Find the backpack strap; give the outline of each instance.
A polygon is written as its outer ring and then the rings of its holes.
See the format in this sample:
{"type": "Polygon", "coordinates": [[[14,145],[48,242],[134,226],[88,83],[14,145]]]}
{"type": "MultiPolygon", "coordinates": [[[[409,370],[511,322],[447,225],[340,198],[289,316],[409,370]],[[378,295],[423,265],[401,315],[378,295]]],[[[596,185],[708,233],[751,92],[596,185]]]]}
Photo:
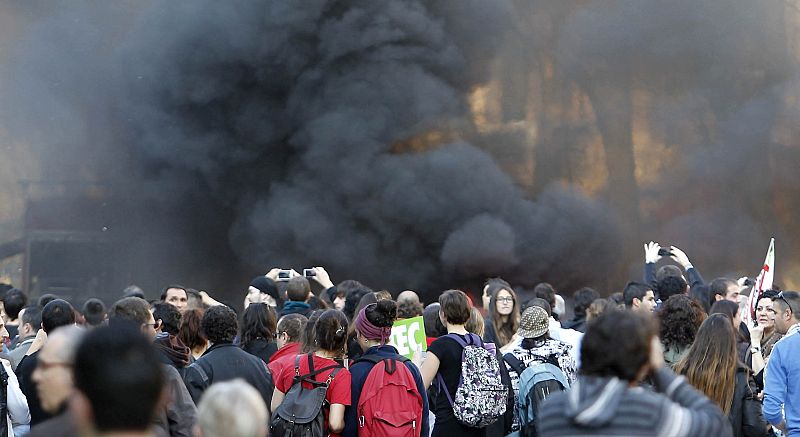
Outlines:
{"type": "Polygon", "coordinates": [[[472,333],[470,333],[467,337],[471,340],[470,344],[480,347],[484,347],[484,343],[481,337],[476,334],[472,333]]]}
{"type": "MultiPolygon", "coordinates": [[[[483,342],[480,337],[469,332],[466,336],[466,340],[458,334],[450,333],[443,336],[455,341],[464,349],[470,345],[481,347],[483,347],[483,342]]],[[[441,390],[443,390],[447,396],[449,402],[452,407],[453,401],[440,373],[437,373],[437,379],[441,390]]],[[[459,375],[459,387],[463,381],[463,375],[459,375]]],[[[464,350],[462,350],[462,361],[463,359],[464,350]]]]}
{"type": "Polygon", "coordinates": [[[302,355],[296,355],[295,360],[294,367],[295,373],[295,377],[299,377],[300,375],[299,367],[300,363],[300,357],[301,359],[302,355]]]}
{"type": "Polygon", "coordinates": [[[444,336],[453,340],[459,343],[464,348],[470,345],[480,347],[484,347],[484,343],[480,336],[472,333],[468,333],[463,339],[459,334],[451,333],[444,336]]]}
{"type": "Polygon", "coordinates": [[[300,360],[303,355],[297,355],[295,358],[295,375],[293,384],[299,382],[306,382],[315,387],[320,387],[329,384],[335,374],[343,367],[337,363],[333,365],[323,367],[319,369],[314,369],[313,360],[313,353],[307,354],[309,369],[309,373],[304,374],[300,374],[299,366],[300,360]],[[326,382],[316,381],[315,377],[323,372],[334,369],[326,382]]]}
{"type": "Polygon", "coordinates": [[[440,392],[444,392],[449,403],[451,407],[455,404],[454,403],[452,397],[449,392],[447,388],[441,373],[437,373],[437,381],[438,387],[440,392]]]}
{"type": "Polygon", "coordinates": [[[386,372],[391,375],[397,370],[397,362],[405,363],[411,361],[407,357],[397,354],[387,356],[383,356],[375,354],[371,354],[369,355],[363,355],[356,360],[350,365],[354,365],[360,362],[367,362],[372,363],[373,366],[382,362],[384,363],[386,372]]]}
{"type": "Polygon", "coordinates": [[[332,367],[333,367],[333,370],[327,379],[325,383],[326,386],[329,386],[332,381],[336,375],[343,367],[339,366],[329,366],[323,369],[328,369],[332,367]]]}
{"type": "Polygon", "coordinates": [[[526,367],[522,361],[521,361],[515,356],[511,353],[506,353],[504,356],[504,360],[508,363],[517,374],[519,377],[526,367]]]}
{"type": "MultiPolygon", "coordinates": [[[[444,336],[447,338],[449,338],[455,341],[460,345],[465,348],[468,344],[466,340],[459,335],[451,333],[444,336]]],[[[468,334],[468,338],[472,337],[468,334]]]]}
{"type": "Polygon", "coordinates": [[[537,360],[542,363],[546,363],[551,364],[559,368],[562,367],[558,361],[559,353],[553,353],[547,356],[534,354],[531,355],[537,360]]]}

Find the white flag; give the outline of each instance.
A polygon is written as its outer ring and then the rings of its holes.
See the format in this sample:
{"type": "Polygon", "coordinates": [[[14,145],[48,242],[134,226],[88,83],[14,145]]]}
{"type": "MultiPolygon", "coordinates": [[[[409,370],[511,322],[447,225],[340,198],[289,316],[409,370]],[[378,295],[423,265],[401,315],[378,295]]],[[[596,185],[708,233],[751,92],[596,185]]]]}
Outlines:
{"type": "Polygon", "coordinates": [[[746,306],[742,311],[741,318],[749,327],[753,327],[755,324],[753,317],[756,307],[757,302],[764,290],[771,289],[773,285],[774,271],[774,237],[771,240],[763,266],[751,290],[746,306]]]}

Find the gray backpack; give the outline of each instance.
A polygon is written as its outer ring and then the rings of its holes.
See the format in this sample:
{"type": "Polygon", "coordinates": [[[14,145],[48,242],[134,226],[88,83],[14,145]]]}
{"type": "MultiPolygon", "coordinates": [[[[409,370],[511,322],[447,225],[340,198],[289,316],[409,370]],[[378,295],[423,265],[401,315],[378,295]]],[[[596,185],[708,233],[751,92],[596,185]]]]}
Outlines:
{"type": "Polygon", "coordinates": [[[533,363],[528,367],[512,354],[508,353],[504,357],[519,376],[519,394],[515,403],[516,411],[520,427],[519,434],[523,437],[534,437],[538,435],[536,429],[536,416],[541,405],[551,394],[563,391],[569,388],[569,383],[564,373],[558,366],[558,360],[555,354],[545,357],[538,357],[541,362],[533,363]]]}
{"type": "Polygon", "coordinates": [[[330,365],[314,371],[312,354],[307,355],[297,355],[295,361],[295,374],[292,385],[281,404],[275,409],[270,425],[270,435],[280,437],[324,437],[329,433],[324,429],[325,417],[324,407],[326,393],[331,382],[342,367],[338,365],[330,365]],[[309,359],[309,374],[301,375],[299,369],[300,359],[305,356],[309,359]],[[315,376],[330,369],[334,369],[325,382],[319,382],[315,380],[315,376]],[[314,387],[310,389],[303,387],[303,381],[310,384],[314,387]]]}

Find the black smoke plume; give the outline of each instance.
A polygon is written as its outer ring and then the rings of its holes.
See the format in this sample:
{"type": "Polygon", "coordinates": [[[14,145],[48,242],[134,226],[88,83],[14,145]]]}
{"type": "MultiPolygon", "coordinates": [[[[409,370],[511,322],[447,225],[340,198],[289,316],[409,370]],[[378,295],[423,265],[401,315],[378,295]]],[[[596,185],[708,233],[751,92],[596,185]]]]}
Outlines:
{"type": "Polygon", "coordinates": [[[471,144],[472,120],[466,97],[491,78],[491,68],[511,28],[514,6],[506,1],[212,1],[156,2],[83,2],[58,11],[19,1],[3,7],[22,23],[13,33],[2,71],[3,114],[7,136],[36,148],[49,178],[110,180],[121,206],[112,228],[128,244],[127,276],[140,283],[156,285],[178,281],[236,296],[252,274],[274,266],[327,266],[335,279],[356,278],[375,287],[412,288],[433,294],[445,287],[473,284],[490,275],[501,275],[518,284],[547,280],[566,287],[602,282],[618,265],[621,242],[609,209],[555,183],[541,188],[532,199],[499,168],[491,154],[471,144]],[[413,153],[397,146],[433,131],[470,132],[413,153]]]}

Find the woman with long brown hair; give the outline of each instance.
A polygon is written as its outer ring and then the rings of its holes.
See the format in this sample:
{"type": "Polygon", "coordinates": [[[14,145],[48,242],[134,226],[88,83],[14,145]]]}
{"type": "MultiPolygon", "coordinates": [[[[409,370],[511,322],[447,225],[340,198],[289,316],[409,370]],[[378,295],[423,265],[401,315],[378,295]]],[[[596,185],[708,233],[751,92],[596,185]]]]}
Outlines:
{"type": "Polygon", "coordinates": [[[486,291],[490,298],[488,312],[485,322],[483,340],[494,343],[498,349],[509,343],[519,328],[520,322],[520,306],[516,294],[511,288],[499,283],[490,283],[486,291]]]}
{"type": "Polygon", "coordinates": [[[749,339],[745,338],[740,330],[741,320],[739,305],[731,301],[723,299],[714,303],[711,307],[709,315],[718,313],[727,316],[733,327],[735,332],[736,346],[738,355],[741,362],[751,368],[753,364],[752,359],[752,353],[750,349],[750,343],[749,339]]]}
{"type": "Polygon", "coordinates": [[[755,394],[754,384],[749,369],[739,361],[736,344],[736,333],[729,317],[723,314],[713,314],[704,321],[697,332],[694,342],[686,353],[674,366],[675,372],[686,376],[687,380],[721,408],[731,422],[735,436],[758,437],[767,436],[767,425],[761,413],[761,405],[755,394]]]}

